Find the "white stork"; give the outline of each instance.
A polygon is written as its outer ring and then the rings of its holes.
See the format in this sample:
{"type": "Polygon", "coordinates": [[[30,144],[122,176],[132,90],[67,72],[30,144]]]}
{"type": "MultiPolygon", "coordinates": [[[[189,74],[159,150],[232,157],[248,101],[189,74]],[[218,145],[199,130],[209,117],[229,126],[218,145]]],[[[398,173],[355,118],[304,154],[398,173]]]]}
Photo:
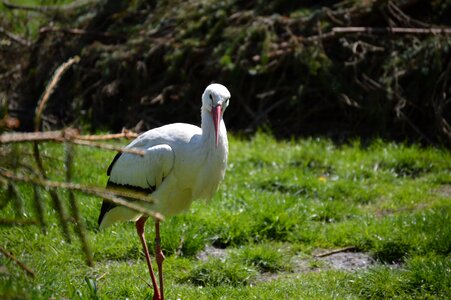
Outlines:
{"type": "MultiPolygon", "coordinates": [[[[150,196],[153,202],[144,204],[148,209],[160,213],[164,216],[171,216],[188,209],[193,200],[202,198],[207,199],[211,198],[225,174],[228,154],[228,144],[226,128],[223,119],[223,114],[229,103],[230,94],[225,86],[218,84],[211,84],[205,90],[202,96],[201,119],[201,128],[190,124],[176,123],[149,130],[130,143],[127,148],[141,149],[145,152],[144,156],[128,153],[118,153],[109,167],[107,173],[109,177],[107,187],[125,189],[144,192],[150,196]]],[[[103,201],[98,221],[100,229],[119,221],[135,221],[137,232],[142,244],[154,290],[153,300],[164,299],[162,264],[164,259],[160,244],[159,220],[155,219],[155,230],[156,258],[158,269],[160,288],[157,284],[144,235],[144,226],[148,216],[122,206],[117,206],[107,201],[103,201]]]]}

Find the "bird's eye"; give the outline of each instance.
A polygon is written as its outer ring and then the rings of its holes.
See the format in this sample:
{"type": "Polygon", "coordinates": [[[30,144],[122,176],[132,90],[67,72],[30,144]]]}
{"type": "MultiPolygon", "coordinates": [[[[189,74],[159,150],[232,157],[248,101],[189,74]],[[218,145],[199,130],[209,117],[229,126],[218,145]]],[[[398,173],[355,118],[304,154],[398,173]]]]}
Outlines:
{"type": "Polygon", "coordinates": [[[213,97],[212,94],[209,94],[209,97],[211,101],[213,101],[213,97]]]}

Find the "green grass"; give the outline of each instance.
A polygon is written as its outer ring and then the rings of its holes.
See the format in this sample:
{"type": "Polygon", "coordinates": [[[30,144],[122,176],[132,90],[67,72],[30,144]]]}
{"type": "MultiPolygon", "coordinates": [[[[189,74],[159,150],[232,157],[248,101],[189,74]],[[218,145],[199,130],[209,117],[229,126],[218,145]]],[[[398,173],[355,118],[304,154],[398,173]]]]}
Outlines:
{"type": "MultiPolygon", "coordinates": [[[[388,298],[411,299],[443,299],[451,297],[451,154],[448,150],[376,141],[366,146],[358,142],[338,146],[326,139],[311,139],[278,141],[265,134],[258,134],[249,140],[231,136],[229,165],[225,181],[210,203],[195,202],[187,213],[165,220],[162,225],[162,245],[166,258],[165,265],[167,299],[383,299],[388,298]],[[317,249],[334,249],[354,245],[358,251],[369,253],[377,263],[368,268],[350,272],[326,268],[322,262],[314,260],[312,254],[317,249]],[[224,249],[222,256],[198,257],[206,245],[224,249]],[[311,270],[298,271],[293,265],[292,257],[304,257],[311,270]]],[[[124,223],[100,232],[95,229],[100,200],[78,193],[77,198],[86,223],[96,265],[91,268],[86,265],[75,233],[71,244],[64,241],[48,195],[41,190],[45,202],[48,232],[45,236],[38,226],[0,227],[0,243],[36,272],[36,279],[29,278],[19,267],[4,256],[0,256],[0,264],[8,269],[0,273],[0,299],[126,299],[151,299],[147,269],[133,224],[124,223]]],[[[76,150],[75,182],[104,186],[107,180],[105,171],[114,153],[78,146],[76,150]]],[[[17,191],[24,199],[24,216],[16,215],[13,203],[9,199],[4,186],[0,191],[1,217],[33,217],[32,188],[20,183],[17,191]]],[[[48,143],[42,146],[46,168],[51,170],[49,178],[61,181],[64,177],[64,151],[61,145],[48,143]]],[[[19,146],[24,162],[31,163],[31,145],[19,146]]],[[[148,225],[147,235],[152,253],[153,227],[148,225]]]]}
{"type": "MultiPolygon", "coordinates": [[[[34,11],[23,9],[9,9],[1,3],[0,6],[0,14],[3,19],[1,25],[5,26],[7,31],[17,34],[22,37],[31,40],[37,37],[40,27],[47,22],[44,14],[34,11]]],[[[15,5],[32,7],[49,6],[56,6],[71,3],[67,0],[15,0],[7,2],[15,5]]],[[[52,15],[48,11],[46,15],[52,15]]]]}

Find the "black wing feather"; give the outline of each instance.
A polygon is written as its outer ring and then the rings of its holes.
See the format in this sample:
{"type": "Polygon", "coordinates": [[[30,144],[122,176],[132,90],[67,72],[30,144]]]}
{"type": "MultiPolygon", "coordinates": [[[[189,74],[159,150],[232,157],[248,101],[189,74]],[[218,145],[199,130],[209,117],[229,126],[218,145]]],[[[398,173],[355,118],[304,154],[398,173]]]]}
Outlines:
{"type": "MultiPolygon", "coordinates": [[[[98,219],[98,223],[99,227],[105,214],[112,209],[118,205],[109,201],[103,200],[100,212],[98,219]]],[[[107,176],[110,176],[112,169],[115,163],[119,158],[121,156],[122,152],[118,152],[113,159],[109,166],[107,170],[107,176]]],[[[111,186],[111,182],[109,180],[106,187],[108,187],[107,188],[111,186]]]]}
{"type": "MultiPolygon", "coordinates": [[[[101,223],[106,213],[118,205],[112,202],[105,200],[103,200],[100,212],[98,219],[98,225],[100,226],[101,223]]],[[[110,182],[110,180],[107,185],[107,187],[109,186],[110,182]]]]}
{"type": "MultiPolygon", "coordinates": [[[[156,187],[154,186],[149,186],[148,188],[144,188],[130,185],[126,184],[118,184],[108,180],[106,188],[119,189],[126,189],[134,192],[138,192],[142,193],[149,194],[155,191],[156,187]]],[[[104,200],[101,207],[100,213],[98,219],[98,225],[100,225],[106,213],[112,209],[118,206],[118,205],[110,201],[104,200]]],[[[119,151],[113,159],[107,170],[107,175],[110,176],[113,167],[116,161],[118,160],[122,153],[119,151]]],[[[129,198],[127,199],[133,202],[133,199],[129,198]]]]}
{"type": "Polygon", "coordinates": [[[110,176],[112,169],[115,163],[119,158],[122,154],[122,152],[118,152],[113,159],[109,166],[107,170],[107,176],[110,176]]]}
{"type": "MultiPolygon", "coordinates": [[[[142,193],[147,195],[150,194],[155,191],[156,187],[155,186],[151,186],[147,188],[145,188],[124,184],[126,185],[118,184],[117,184],[109,180],[106,187],[108,188],[117,189],[125,189],[134,192],[142,193]]],[[[112,209],[118,206],[118,205],[112,202],[105,200],[103,200],[98,220],[99,227],[106,213],[112,209]]],[[[128,200],[133,202],[133,198],[125,198],[128,200]]]]}

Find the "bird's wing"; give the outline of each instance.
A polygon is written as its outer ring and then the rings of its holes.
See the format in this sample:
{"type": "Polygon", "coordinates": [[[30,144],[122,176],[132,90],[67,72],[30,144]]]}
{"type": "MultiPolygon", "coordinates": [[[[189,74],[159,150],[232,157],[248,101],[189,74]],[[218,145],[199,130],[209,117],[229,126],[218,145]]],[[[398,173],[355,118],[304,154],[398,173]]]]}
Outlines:
{"type": "MultiPolygon", "coordinates": [[[[174,164],[174,153],[171,146],[164,144],[148,147],[145,151],[144,156],[127,153],[118,153],[114,158],[107,170],[107,174],[110,178],[107,184],[107,188],[124,188],[143,193],[148,194],[154,191],[163,182],[164,178],[168,176],[172,169],[174,164]]],[[[118,205],[104,200],[101,209],[98,219],[98,224],[100,226],[106,214],[118,205]]]]}
{"type": "Polygon", "coordinates": [[[115,157],[109,169],[110,182],[117,184],[143,188],[145,189],[152,188],[156,189],[169,174],[173,168],[175,156],[172,148],[166,144],[152,146],[144,149],[145,154],[142,156],[129,153],[123,153],[115,157]]]}

